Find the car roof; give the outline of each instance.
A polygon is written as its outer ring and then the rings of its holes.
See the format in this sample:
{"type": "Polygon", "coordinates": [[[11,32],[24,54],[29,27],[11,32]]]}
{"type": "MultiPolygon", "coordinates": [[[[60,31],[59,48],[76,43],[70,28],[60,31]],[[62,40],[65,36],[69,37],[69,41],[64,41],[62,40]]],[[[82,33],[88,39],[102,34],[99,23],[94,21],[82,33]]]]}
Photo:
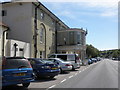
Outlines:
{"type": "Polygon", "coordinates": [[[27,59],[24,57],[4,57],[7,59],[27,59]]]}

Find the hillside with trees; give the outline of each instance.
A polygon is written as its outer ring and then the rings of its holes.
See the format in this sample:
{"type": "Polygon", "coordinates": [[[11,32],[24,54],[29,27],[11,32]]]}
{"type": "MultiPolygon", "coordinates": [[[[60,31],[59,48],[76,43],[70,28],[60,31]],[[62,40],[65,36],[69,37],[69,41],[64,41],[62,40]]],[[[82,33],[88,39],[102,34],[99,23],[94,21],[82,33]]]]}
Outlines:
{"type": "Polygon", "coordinates": [[[86,52],[87,58],[101,57],[106,58],[120,58],[120,49],[106,50],[101,51],[96,48],[92,45],[88,45],[87,43],[86,48],[86,52]]]}

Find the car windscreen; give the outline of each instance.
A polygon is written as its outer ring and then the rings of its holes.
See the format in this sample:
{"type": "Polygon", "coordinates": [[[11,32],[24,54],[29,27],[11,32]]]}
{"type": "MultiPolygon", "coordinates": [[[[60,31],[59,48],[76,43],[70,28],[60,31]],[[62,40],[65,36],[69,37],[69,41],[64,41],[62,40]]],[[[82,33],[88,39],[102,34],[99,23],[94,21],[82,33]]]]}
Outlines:
{"type": "Polygon", "coordinates": [[[54,62],[49,60],[43,59],[42,61],[46,63],[53,64],[54,62]]]}
{"type": "Polygon", "coordinates": [[[11,69],[24,68],[30,68],[30,65],[26,59],[6,59],[3,64],[3,69],[11,69]]]}

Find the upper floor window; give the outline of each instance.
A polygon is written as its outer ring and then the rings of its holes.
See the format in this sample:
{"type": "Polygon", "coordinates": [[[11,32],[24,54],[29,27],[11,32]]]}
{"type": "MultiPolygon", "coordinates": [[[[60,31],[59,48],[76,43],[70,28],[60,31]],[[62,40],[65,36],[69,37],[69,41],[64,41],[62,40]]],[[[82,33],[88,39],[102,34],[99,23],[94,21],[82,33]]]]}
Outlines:
{"type": "Polygon", "coordinates": [[[78,32],[77,33],[77,44],[81,44],[81,35],[80,34],[82,33],[78,32]]]}
{"type": "Polygon", "coordinates": [[[44,43],[45,41],[45,28],[42,24],[40,30],[40,43],[44,43]]]}
{"type": "Polygon", "coordinates": [[[45,13],[41,12],[41,17],[42,21],[44,18],[44,14],[45,13]]]}
{"type": "Polygon", "coordinates": [[[7,16],[7,11],[6,10],[2,10],[2,16],[7,16]]]}
{"type": "Polygon", "coordinates": [[[44,37],[43,31],[44,33],[44,30],[41,26],[40,37],[40,43],[43,43],[44,42],[44,38],[43,35],[44,37]]]}

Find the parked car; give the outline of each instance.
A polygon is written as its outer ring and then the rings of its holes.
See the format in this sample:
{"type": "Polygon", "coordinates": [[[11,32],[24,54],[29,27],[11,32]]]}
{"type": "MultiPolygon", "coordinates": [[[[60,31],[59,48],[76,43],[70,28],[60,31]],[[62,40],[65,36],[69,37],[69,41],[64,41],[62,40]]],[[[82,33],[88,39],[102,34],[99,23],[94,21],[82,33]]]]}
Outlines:
{"type": "Polygon", "coordinates": [[[78,54],[52,54],[47,57],[49,58],[59,58],[65,61],[67,61],[71,62],[72,66],[72,70],[74,70],[78,68],[80,68],[80,62],[81,64],[80,59],[78,56],[78,54]]]}
{"type": "Polygon", "coordinates": [[[42,77],[46,77],[53,78],[60,73],[60,69],[58,65],[53,63],[53,62],[46,59],[36,58],[31,58],[27,59],[29,60],[33,68],[33,71],[36,77],[38,78],[42,77]]]}
{"type": "Polygon", "coordinates": [[[2,66],[2,85],[3,87],[6,86],[20,84],[21,84],[25,87],[28,87],[30,83],[30,82],[34,80],[33,70],[29,62],[26,58],[22,57],[6,57],[3,59],[2,66]]]}
{"type": "Polygon", "coordinates": [[[95,62],[96,64],[97,60],[96,58],[95,58],[91,58],[92,62],[95,62]]]}
{"type": "Polygon", "coordinates": [[[52,61],[60,66],[60,73],[64,72],[62,71],[67,71],[72,70],[72,64],[70,62],[62,60],[63,59],[57,58],[47,58],[51,61],[52,61]]]}
{"type": "Polygon", "coordinates": [[[92,64],[94,62],[90,59],[88,59],[88,65],[92,64]]]}

